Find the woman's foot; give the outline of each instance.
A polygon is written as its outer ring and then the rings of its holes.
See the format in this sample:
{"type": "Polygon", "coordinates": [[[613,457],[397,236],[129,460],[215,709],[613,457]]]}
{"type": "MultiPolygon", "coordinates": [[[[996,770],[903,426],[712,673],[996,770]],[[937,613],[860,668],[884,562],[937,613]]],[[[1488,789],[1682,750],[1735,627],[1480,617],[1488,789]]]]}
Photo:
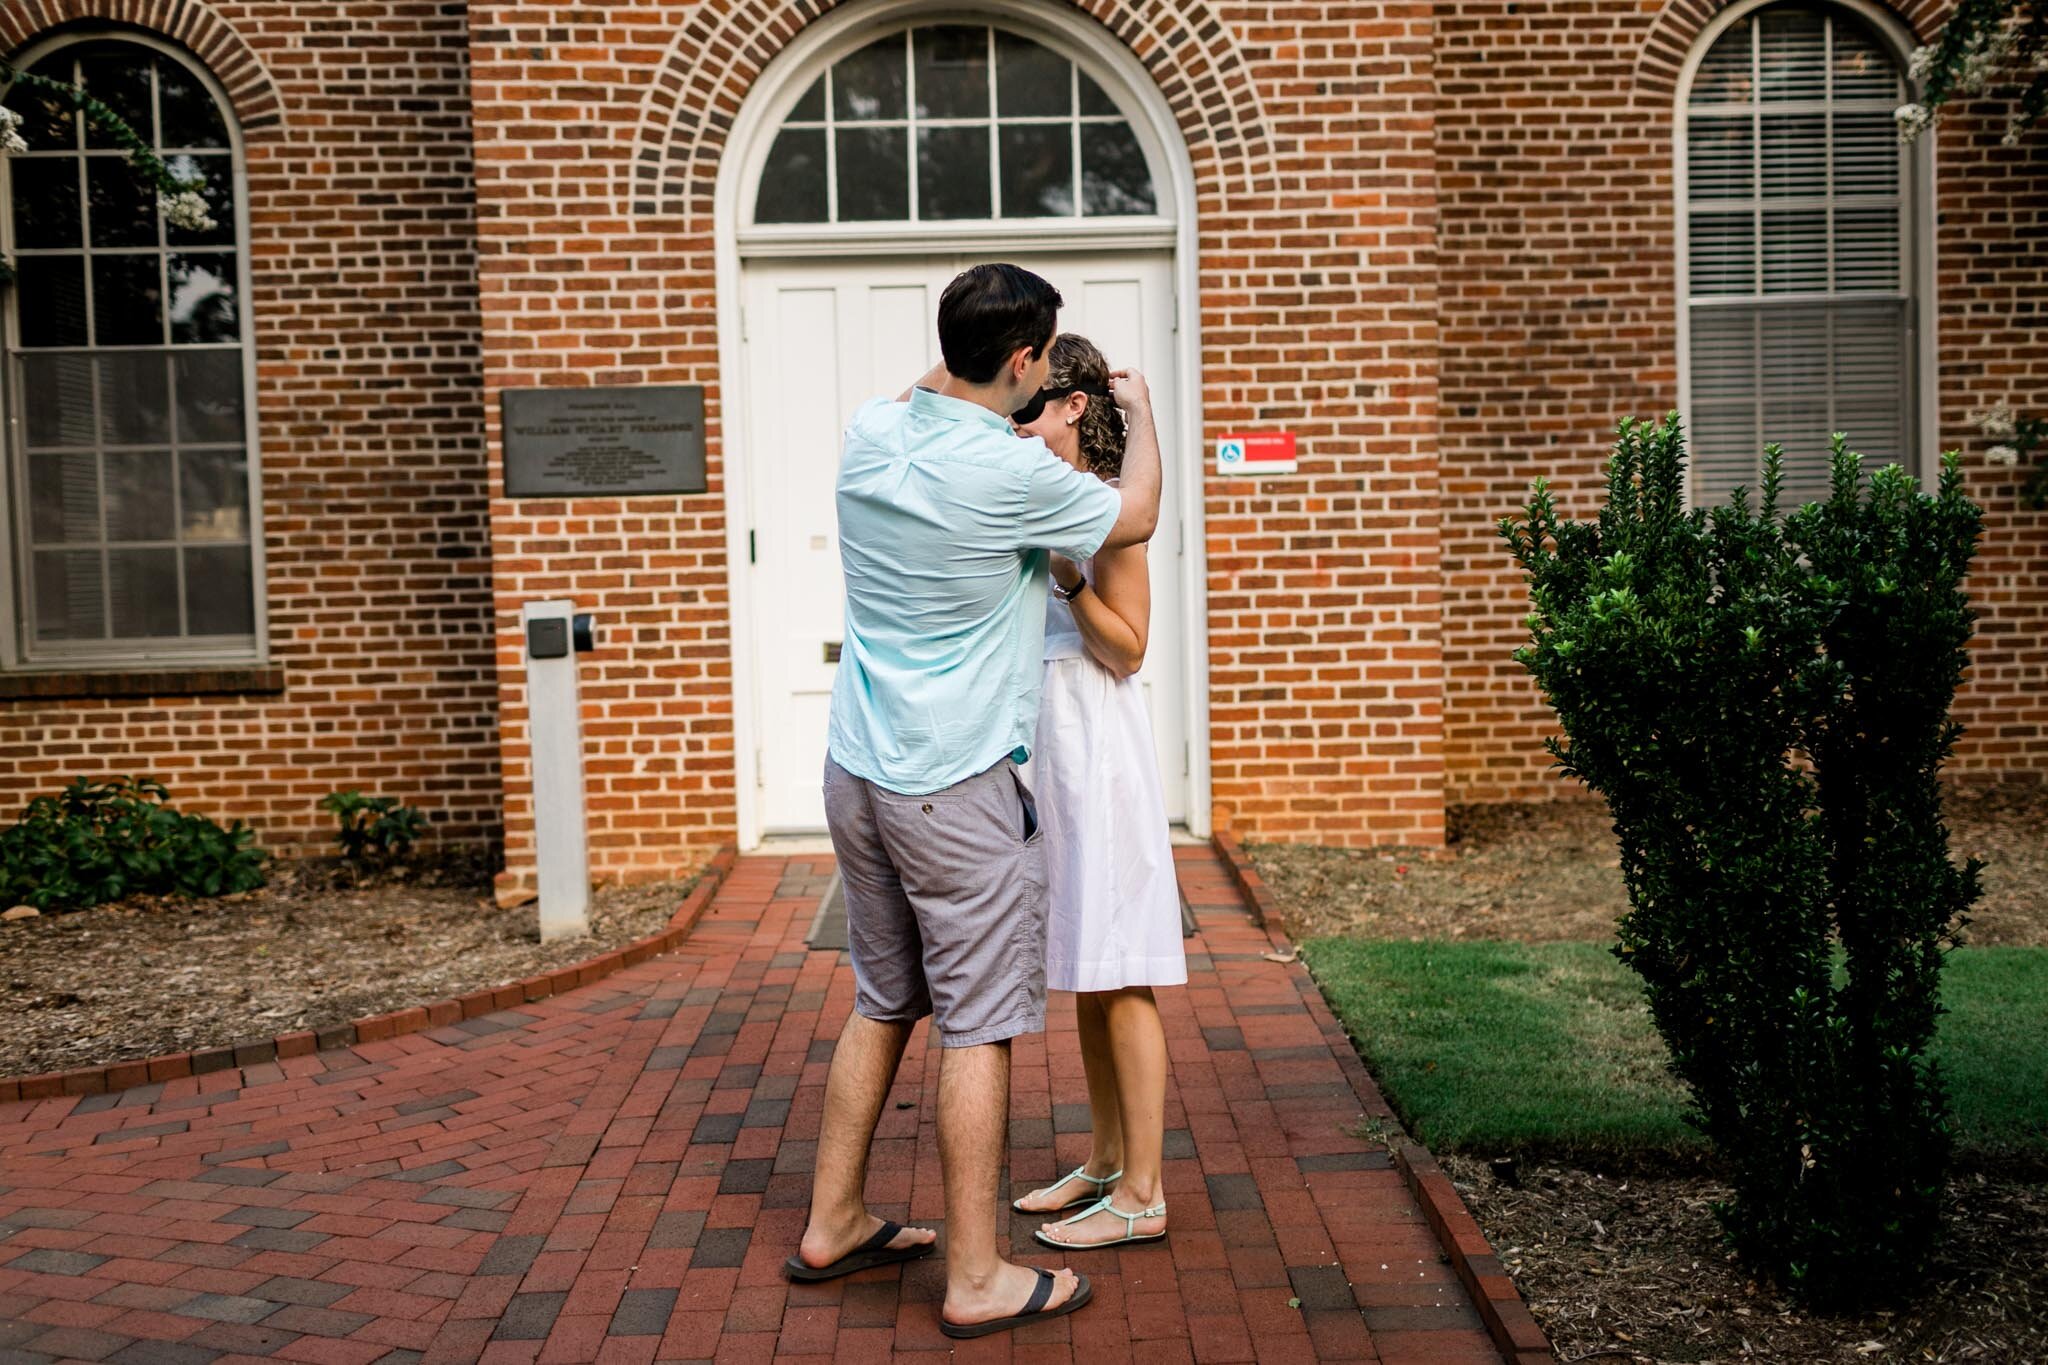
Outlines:
{"type": "Polygon", "coordinates": [[[1039,1240],[1049,1244],[1079,1249],[1137,1241],[1155,1240],[1166,1233],[1167,1223],[1163,1199],[1143,1204],[1120,1187],[1103,1206],[1071,1219],[1045,1225],[1039,1231],[1039,1240]]]}
{"type": "Polygon", "coordinates": [[[1094,1202],[1113,1187],[1122,1172],[1114,1165],[1092,1159],[1085,1165],[1050,1185],[1032,1191],[1014,1201],[1013,1209],[1028,1214],[1052,1214],[1094,1202]]]}

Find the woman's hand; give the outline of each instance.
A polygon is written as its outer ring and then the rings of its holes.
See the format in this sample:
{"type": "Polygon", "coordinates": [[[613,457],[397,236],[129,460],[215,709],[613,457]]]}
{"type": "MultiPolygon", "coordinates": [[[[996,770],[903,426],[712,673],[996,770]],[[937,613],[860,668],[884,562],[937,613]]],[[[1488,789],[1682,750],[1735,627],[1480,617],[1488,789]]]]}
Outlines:
{"type": "Polygon", "coordinates": [[[1053,578],[1065,592],[1073,592],[1083,580],[1083,575],[1078,567],[1068,558],[1053,552],[1050,556],[1050,565],[1053,578]]]}
{"type": "Polygon", "coordinates": [[[1151,402],[1148,384],[1141,372],[1133,369],[1111,371],[1109,382],[1112,398],[1118,407],[1128,413],[1150,410],[1151,402]]]}

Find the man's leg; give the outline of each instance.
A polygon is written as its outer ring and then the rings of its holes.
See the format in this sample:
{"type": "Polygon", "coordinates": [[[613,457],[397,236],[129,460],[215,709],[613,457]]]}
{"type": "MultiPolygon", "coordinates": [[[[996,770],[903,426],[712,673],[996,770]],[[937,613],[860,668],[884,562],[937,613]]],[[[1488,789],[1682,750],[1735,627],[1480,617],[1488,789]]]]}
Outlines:
{"type": "MultiPolygon", "coordinates": [[[[1039,1272],[1001,1259],[996,1246],[996,1218],[1008,1123],[1010,1043],[1006,1040],[944,1050],[941,1063],[938,1122],[947,1214],[947,1288],[942,1312],[945,1320],[962,1326],[1019,1313],[1036,1287],[1039,1272]]],[[[1045,1309],[1057,1308],[1074,1293],[1079,1281],[1071,1269],[1061,1268],[1045,1309]]]]}
{"type": "MultiPolygon", "coordinates": [[[[813,1194],[808,1223],[798,1253],[806,1264],[822,1268],[870,1238],[881,1224],[865,1208],[864,1188],[873,1133],[914,1025],[872,1020],[855,1013],[849,1019],[835,1047],[829,1075],[814,1168],[813,1194]]],[[[905,1229],[889,1245],[908,1246],[936,1238],[928,1229],[905,1229]]]]}
{"type": "MultiPolygon", "coordinates": [[[[836,1261],[873,1236],[883,1221],[865,1211],[864,1188],[871,1139],[916,1019],[929,1012],[915,918],[893,864],[879,837],[868,784],[828,760],[824,788],[827,816],[846,900],[849,942],[857,984],[855,1007],[834,1049],[815,1160],[812,1207],[799,1250],[800,1260],[816,1269],[836,1261]]],[[[904,1228],[888,1244],[900,1248],[937,1240],[932,1230],[904,1228]]]]}

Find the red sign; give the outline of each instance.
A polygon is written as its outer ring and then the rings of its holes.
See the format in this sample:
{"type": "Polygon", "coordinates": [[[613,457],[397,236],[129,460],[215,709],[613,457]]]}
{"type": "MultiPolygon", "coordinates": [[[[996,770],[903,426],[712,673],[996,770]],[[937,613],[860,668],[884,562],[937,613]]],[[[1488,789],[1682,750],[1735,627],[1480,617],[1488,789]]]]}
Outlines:
{"type": "Polygon", "coordinates": [[[1295,433],[1290,432],[1271,433],[1238,433],[1219,436],[1216,445],[1217,470],[1221,474],[1255,476],[1296,472],[1297,466],[1297,446],[1295,433]]]}

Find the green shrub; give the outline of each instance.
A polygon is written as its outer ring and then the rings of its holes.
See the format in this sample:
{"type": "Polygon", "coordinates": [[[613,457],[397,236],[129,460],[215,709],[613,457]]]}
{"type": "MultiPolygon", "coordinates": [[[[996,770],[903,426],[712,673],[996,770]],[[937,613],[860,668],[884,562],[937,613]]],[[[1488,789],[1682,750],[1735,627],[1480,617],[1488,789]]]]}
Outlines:
{"type": "Polygon", "coordinates": [[[266,855],[254,846],[254,834],[239,821],[225,828],[205,817],[178,812],[168,804],[168,792],[160,783],[136,777],[95,782],[79,778],[59,796],[32,800],[14,825],[0,832],[0,902],[29,904],[46,911],[79,910],[137,893],[211,897],[247,891],[263,885],[266,855]]]}
{"type": "Polygon", "coordinates": [[[394,863],[406,857],[427,823],[423,814],[389,797],[367,797],[357,790],[336,792],[322,799],[319,808],[336,816],[338,824],[336,838],[344,858],[352,863],[394,863]]]}
{"type": "Polygon", "coordinates": [[[1939,966],[1977,892],[1977,866],[1950,864],[1937,775],[1958,731],[1947,718],[1973,620],[1961,586],[1981,520],[1950,457],[1933,497],[1895,466],[1863,479],[1859,460],[1835,437],[1831,497],[1779,517],[1780,454],[1770,447],[1760,508],[1742,494],[1712,512],[1684,505],[1684,440],[1675,415],[1662,426],[1623,422],[1597,522],[1562,521],[1539,481],[1522,527],[1505,520],[1501,530],[1531,581],[1533,642],[1515,654],[1548,694],[1566,735],[1549,746],[1563,769],[1608,799],[1630,901],[1616,953],[1637,972],[1700,1127],[1729,1166],[1734,1195],[1721,1220],[1744,1259],[1822,1304],[1887,1299],[1917,1282],[1931,1255],[1950,1141],[1945,1092],[1926,1054],[1937,1020],[1939,966]],[[1836,944],[1846,952],[1846,972],[1832,971],[1836,944]]]}

